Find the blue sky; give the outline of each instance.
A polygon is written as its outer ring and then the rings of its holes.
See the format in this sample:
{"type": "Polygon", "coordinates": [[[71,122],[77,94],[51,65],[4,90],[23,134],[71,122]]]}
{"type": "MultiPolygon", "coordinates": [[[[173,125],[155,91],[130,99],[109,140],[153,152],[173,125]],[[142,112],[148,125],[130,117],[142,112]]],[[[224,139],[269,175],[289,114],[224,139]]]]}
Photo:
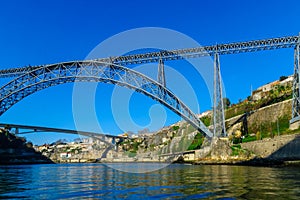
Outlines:
{"type": "MultiPolygon", "coordinates": [[[[30,65],[37,65],[84,59],[98,44],[110,37],[121,32],[136,28],[149,27],[157,27],[166,28],[180,32],[192,38],[202,45],[207,45],[293,35],[298,35],[300,28],[300,2],[296,0],[289,0],[283,1],[275,0],[257,1],[253,0],[241,1],[236,0],[218,1],[206,1],[200,0],[188,1],[161,1],[157,0],[149,1],[73,1],[69,0],[35,1],[0,1],[0,69],[30,65]]],[[[255,89],[261,85],[278,79],[282,75],[289,75],[293,73],[293,49],[288,49],[272,51],[221,56],[221,68],[227,96],[233,103],[250,95],[251,86],[255,89]]],[[[26,98],[14,106],[0,117],[1,122],[76,129],[72,113],[72,84],[65,84],[38,92],[26,98]]],[[[114,121],[111,111],[111,97],[114,87],[109,85],[99,84],[97,89],[96,102],[97,115],[104,133],[118,134],[123,132],[114,121]]],[[[211,108],[211,101],[202,79],[193,77],[193,73],[184,62],[166,63],[187,76],[195,91],[199,91],[196,95],[200,103],[200,112],[211,108]]],[[[140,94],[134,94],[130,100],[130,112],[136,123],[146,127],[150,120],[149,110],[156,102],[140,94]]],[[[40,135],[28,135],[29,139],[36,143],[50,142],[65,136],[57,134],[42,134],[40,135]]],[[[167,126],[181,119],[167,109],[167,126]]],[[[95,130],[92,123],[85,119],[86,129],[95,130]]],[[[179,96],[189,101],[188,95],[183,92],[179,96]]],[[[174,82],[173,77],[167,74],[167,82],[174,82]]],[[[1,86],[9,80],[7,79],[0,80],[1,86]]]]}

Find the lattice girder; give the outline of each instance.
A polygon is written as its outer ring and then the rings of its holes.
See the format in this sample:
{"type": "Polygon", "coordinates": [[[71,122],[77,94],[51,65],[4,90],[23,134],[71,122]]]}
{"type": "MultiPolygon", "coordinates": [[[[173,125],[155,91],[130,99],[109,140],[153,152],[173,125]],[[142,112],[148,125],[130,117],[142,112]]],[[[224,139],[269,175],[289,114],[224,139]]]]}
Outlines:
{"type": "Polygon", "coordinates": [[[119,65],[92,60],[93,61],[81,61],[61,63],[52,65],[49,65],[35,69],[24,74],[16,78],[0,88],[0,116],[2,114],[15,104],[31,94],[49,87],[61,84],[72,82],[85,81],[102,82],[120,85],[140,92],[161,103],[180,116],[202,133],[210,137],[212,136],[212,134],[196,115],[178,98],[169,90],[157,82],[142,74],[131,69],[119,65]]]}
{"type": "MultiPolygon", "coordinates": [[[[286,36],[288,37],[283,37],[267,39],[231,43],[191,48],[175,50],[167,50],[146,53],[142,54],[129,55],[105,58],[96,59],[97,61],[107,63],[112,63],[124,66],[135,64],[150,63],[158,63],[160,59],[162,62],[166,61],[183,59],[188,58],[193,58],[205,56],[214,56],[215,52],[220,55],[253,52],[265,50],[270,50],[282,48],[288,48],[295,47],[298,43],[298,36],[286,36]]],[[[42,66],[28,66],[30,67],[14,68],[0,70],[0,77],[10,77],[17,76],[36,69],[42,66]]]]}

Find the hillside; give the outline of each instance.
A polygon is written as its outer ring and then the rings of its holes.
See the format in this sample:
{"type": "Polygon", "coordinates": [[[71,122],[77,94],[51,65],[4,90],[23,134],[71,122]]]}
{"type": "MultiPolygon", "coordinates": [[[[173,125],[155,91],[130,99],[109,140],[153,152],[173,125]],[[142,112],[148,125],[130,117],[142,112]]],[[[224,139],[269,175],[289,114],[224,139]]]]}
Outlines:
{"type": "MultiPolygon", "coordinates": [[[[226,109],[226,123],[228,138],[222,140],[206,138],[188,123],[184,121],[179,122],[153,133],[142,132],[125,139],[117,144],[116,149],[108,148],[95,140],[89,143],[79,143],[49,146],[40,147],[42,153],[56,162],[88,162],[92,161],[105,162],[159,162],[188,161],[206,163],[233,163],[251,160],[257,157],[261,157],[264,153],[257,149],[256,153],[248,146],[238,144],[254,141],[266,141],[266,139],[299,132],[299,130],[290,131],[289,126],[289,121],[291,117],[291,95],[292,93],[290,77],[281,77],[279,81],[272,82],[253,91],[252,95],[245,100],[235,104],[231,104],[229,100],[224,101],[226,109]]],[[[211,111],[201,115],[200,118],[208,127],[211,123],[211,111]]],[[[281,148],[280,141],[276,146],[276,148],[281,148]]],[[[269,152],[275,152],[274,148],[269,152]]],[[[281,141],[281,139],[276,140],[281,141]]]]}
{"type": "Polygon", "coordinates": [[[31,143],[27,143],[25,139],[23,138],[18,137],[4,130],[0,129],[0,164],[23,164],[44,163],[53,163],[51,160],[46,157],[41,155],[41,153],[35,151],[33,148],[31,143]]]}
{"type": "MultiPolygon", "coordinates": [[[[166,155],[182,151],[188,152],[197,150],[194,154],[194,160],[207,158],[208,159],[216,159],[221,157],[231,159],[231,156],[238,156],[243,160],[247,160],[256,156],[252,154],[246,149],[242,150],[240,145],[233,145],[236,144],[259,140],[266,138],[273,138],[276,136],[291,134],[299,132],[299,130],[289,130],[289,121],[291,118],[292,76],[288,77],[282,77],[277,81],[262,86],[253,92],[251,96],[244,100],[236,104],[227,104],[225,113],[226,117],[226,127],[228,135],[228,140],[225,140],[226,145],[224,147],[224,143],[215,141],[216,147],[213,148],[206,143],[204,137],[186,122],[180,122],[165,128],[152,135],[147,137],[139,136],[135,139],[129,139],[119,145],[128,155],[142,161],[141,157],[148,157],[153,159],[155,155],[162,158],[162,155],[166,155]],[[241,118],[245,118],[245,120],[237,120],[241,118]]],[[[211,125],[211,112],[208,112],[200,118],[207,126],[211,125]]]]}

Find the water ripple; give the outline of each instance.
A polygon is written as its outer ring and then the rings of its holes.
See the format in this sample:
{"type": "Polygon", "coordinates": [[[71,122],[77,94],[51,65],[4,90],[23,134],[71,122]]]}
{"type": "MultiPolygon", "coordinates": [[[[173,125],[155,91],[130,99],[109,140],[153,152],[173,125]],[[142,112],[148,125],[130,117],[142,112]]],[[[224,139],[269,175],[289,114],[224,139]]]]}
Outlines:
{"type": "MultiPolygon", "coordinates": [[[[56,165],[40,165],[0,166],[0,198],[7,198],[14,199],[18,198],[25,199],[92,199],[96,198],[101,199],[139,199],[143,198],[158,199],[299,199],[300,195],[300,172],[299,168],[286,167],[282,168],[249,167],[237,166],[201,166],[171,165],[160,170],[149,173],[129,173],[118,171],[101,164],[58,164],[56,165]]],[[[140,169],[144,167],[149,168],[148,164],[138,164],[140,169]]],[[[131,167],[137,167],[135,163],[131,167]]]]}

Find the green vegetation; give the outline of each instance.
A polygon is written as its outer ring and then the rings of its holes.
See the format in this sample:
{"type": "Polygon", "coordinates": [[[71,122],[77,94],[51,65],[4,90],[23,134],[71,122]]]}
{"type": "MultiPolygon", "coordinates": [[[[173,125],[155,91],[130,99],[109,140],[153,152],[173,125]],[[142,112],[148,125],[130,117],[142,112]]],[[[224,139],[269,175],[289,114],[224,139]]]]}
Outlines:
{"type": "Polygon", "coordinates": [[[211,116],[207,116],[209,115],[202,117],[200,119],[204,124],[206,126],[210,126],[211,124],[211,116]]]}
{"type": "Polygon", "coordinates": [[[204,137],[201,133],[197,133],[197,134],[192,142],[188,148],[188,150],[191,150],[200,149],[202,145],[204,140],[204,137]]]}
{"type": "Polygon", "coordinates": [[[132,140],[127,139],[120,143],[120,144],[122,147],[124,151],[127,151],[132,153],[136,153],[138,151],[139,145],[142,143],[140,142],[139,142],[132,140]]]}
{"type": "Polygon", "coordinates": [[[239,156],[244,155],[248,157],[250,154],[250,152],[244,149],[243,150],[240,144],[236,144],[231,146],[232,152],[232,154],[230,155],[235,156],[239,156]]]}
{"type": "MultiPolygon", "coordinates": [[[[256,91],[253,93],[259,93],[260,99],[258,100],[253,100],[253,96],[249,96],[245,101],[240,100],[238,104],[233,104],[225,110],[225,118],[228,119],[248,112],[257,110],[263,107],[267,106],[287,100],[292,98],[292,85],[288,84],[284,85],[274,82],[271,90],[266,92],[261,91],[256,91]]],[[[289,134],[294,131],[289,130],[289,121],[291,116],[289,114],[285,114],[279,118],[274,122],[268,121],[268,119],[264,120],[266,122],[259,122],[255,124],[248,125],[248,131],[249,135],[244,135],[235,133],[235,136],[233,136],[232,140],[235,145],[241,142],[248,142],[258,140],[265,138],[273,137],[276,135],[289,134]]],[[[285,76],[280,76],[279,82],[289,78],[285,76]]]]}
{"type": "Polygon", "coordinates": [[[223,102],[224,106],[225,109],[229,108],[231,104],[231,100],[230,102],[229,98],[223,98],[223,102]]]}
{"type": "Polygon", "coordinates": [[[130,152],[126,152],[128,157],[133,158],[131,157],[135,157],[137,153],[136,152],[128,151],[130,152]]]}
{"type": "Polygon", "coordinates": [[[250,134],[243,137],[242,136],[240,132],[240,134],[236,134],[232,139],[234,145],[235,144],[249,142],[257,140],[260,140],[264,138],[271,138],[275,136],[276,135],[291,134],[291,132],[298,132],[289,130],[289,120],[290,116],[289,115],[285,115],[277,119],[279,120],[275,122],[268,122],[256,124],[252,124],[249,128],[248,130],[250,134]]]}
{"type": "Polygon", "coordinates": [[[250,102],[241,102],[241,103],[234,105],[226,110],[225,113],[225,119],[229,119],[236,116],[243,114],[246,112],[249,112],[251,110],[252,106],[250,102]]]}
{"type": "Polygon", "coordinates": [[[150,150],[153,151],[155,146],[154,144],[150,144],[150,150]]]}
{"type": "Polygon", "coordinates": [[[242,151],[241,146],[240,144],[235,144],[237,145],[233,145],[231,146],[232,152],[232,156],[236,156],[240,155],[241,151],[242,151]]]}
{"type": "Polygon", "coordinates": [[[138,149],[138,147],[140,143],[136,142],[133,142],[131,147],[130,152],[136,153],[138,149]]]}
{"type": "Polygon", "coordinates": [[[248,142],[254,141],[259,139],[255,136],[248,136],[242,139],[242,141],[243,143],[248,142]]]}
{"type": "Polygon", "coordinates": [[[252,133],[256,133],[256,139],[262,139],[268,137],[274,137],[275,135],[282,134],[287,134],[289,131],[289,122],[290,116],[288,115],[286,115],[277,119],[279,120],[276,122],[271,122],[256,124],[250,127],[249,128],[249,132],[252,133]]]}
{"type": "Polygon", "coordinates": [[[175,131],[177,131],[179,128],[179,126],[174,126],[171,128],[175,131]]]}
{"type": "Polygon", "coordinates": [[[282,81],[288,78],[287,76],[280,76],[279,81],[282,81]]]}
{"type": "Polygon", "coordinates": [[[78,147],[74,148],[76,149],[71,149],[70,152],[72,153],[76,153],[77,154],[82,152],[82,148],[78,147]]]}
{"type": "MultiPolygon", "coordinates": [[[[162,130],[156,134],[156,136],[151,139],[149,143],[138,140],[124,140],[121,144],[129,157],[134,157],[138,151],[141,144],[143,144],[143,148],[150,150],[150,151],[159,150],[159,146],[163,145],[164,153],[171,143],[170,140],[175,137],[182,137],[175,146],[171,146],[178,151],[193,150],[200,149],[204,140],[203,134],[197,133],[194,139],[188,137],[187,135],[196,131],[194,127],[189,124],[184,124],[182,125],[175,125],[167,129],[162,130]],[[168,140],[163,140],[164,137],[168,140]]],[[[269,137],[273,137],[278,134],[290,134],[300,130],[293,131],[289,130],[289,123],[290,115],[284,114],[285,112],[276,113],[279,115],[283,115],[274,122],[270,121],[277,119],[273,117],[270,119],[261,119],[260,113],[258,114],[259,118],[255,123],[252,119],[248,122],[248,135],[244,135],[246,131],[242,128],[247,127],[245,121],[241,128],[238,126],[234,127],[234,134],[231,139],[234,145],[232,147],[232,155],[239,155],[247,153],[245,150],[241,149],[239,143],[254,141],[269,137]]],[[[227,119],[241,115],[251,111],[255,111],[263,107],[277,103],[292,98],[292,89],[290,84],[282,85],[278,82],[275,82],[269,85],[272,89],[268,91],[262,89],[255,91],[256,96],[249,96],[244,102],[240,99],[238,104],[233,104],[228,98],[224,98],[223,100],[225,111],[225,118],[227,119]]],[[[203,125],[210,126],[212,123],[212,115],[207,115],[199,119],[205,124],[203,125]]],[[[280,81],[284,80],[289,77],[281,76],[280,81]]]]}
{"type": "Polygon", "coordinates": [[[278,85],[268,92],[265,93],[263,98],[259,100],[255,101],[250,101],[252,97],[248,97],[248,99],[244,101],[240,101],[238,104],[234,104],[225,111],[225,118],[228,119],[245,113],[254,110],[256,110],[263,107],[287,100],[292,98],[292,89],[290,85],[285,86],[281,85],[278,85]]]}

